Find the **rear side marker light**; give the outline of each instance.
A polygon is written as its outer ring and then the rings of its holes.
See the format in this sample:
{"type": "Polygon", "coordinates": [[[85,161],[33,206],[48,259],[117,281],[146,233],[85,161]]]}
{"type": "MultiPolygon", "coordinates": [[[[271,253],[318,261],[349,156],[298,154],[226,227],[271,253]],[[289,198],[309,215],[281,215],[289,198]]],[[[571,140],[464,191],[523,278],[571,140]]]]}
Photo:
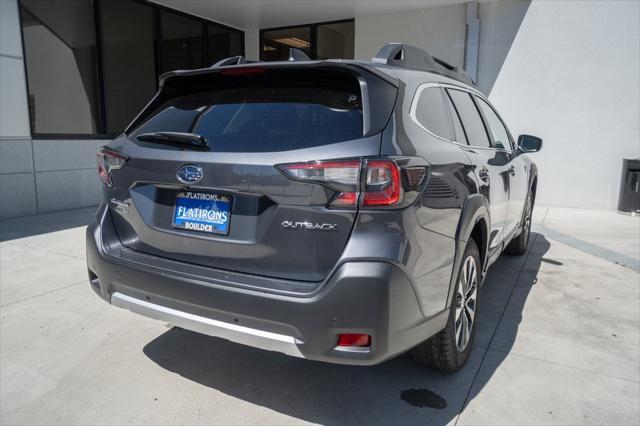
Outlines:
{"type": "Polygon", "coordinates": [[[339,334],[337,347],[371,347],[371,336],[367,334],[339,334]]]}
{"type": "Polygon", "coordinates": [[[114,170],[121,169],[129,158],[127,156],[118,152],[105,147],[101,147],[97,154],[97,160],[98,174],[102,182],[108,187],[112,187],[113,183],[111,177],[111,172],[114,170]]]}

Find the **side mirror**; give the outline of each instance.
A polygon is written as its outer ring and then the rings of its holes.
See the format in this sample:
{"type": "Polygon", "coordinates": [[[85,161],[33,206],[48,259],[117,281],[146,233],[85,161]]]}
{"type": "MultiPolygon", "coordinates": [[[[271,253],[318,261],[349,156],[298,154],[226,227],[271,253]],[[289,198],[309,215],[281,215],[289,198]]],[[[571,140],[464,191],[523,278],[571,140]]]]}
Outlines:
{"type": "Polygon", "coordinates": [[[530,152],[535,152],[539,151],[542,147],[542,139],[535,136],[523,134],[518,137],[518,147],[520,151],[525,153],[530,152]]]}

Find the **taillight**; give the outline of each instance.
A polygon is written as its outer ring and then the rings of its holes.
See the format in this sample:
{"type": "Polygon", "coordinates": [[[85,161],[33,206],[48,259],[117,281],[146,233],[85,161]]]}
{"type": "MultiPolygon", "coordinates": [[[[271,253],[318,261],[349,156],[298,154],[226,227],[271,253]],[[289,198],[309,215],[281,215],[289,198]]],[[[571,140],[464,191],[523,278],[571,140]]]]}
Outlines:
{"type": "Polygon", "coordinates": [[[288,177],[294,180],[313,183],[321,183],[333,189],[337,192],[330,204],[331,207],[350,208],[357,207],[360,172],[362,163],[361,160],[339,160],[335,161],[320,161],[305,163],[286,164],[278,166],[288,177]]]}
{"type": "Polygon", "coordinates": [[[353,160],[344,160],[316,161],[315,162],[287,164],[276,166],[290,178],[297,181],[323,184],[337,192],[328,206],[332,208],[355,208],[359,202],[362,207],[387,207],[401,204],[403,197],[403,191],[399,167],[393,160],[387,159],[353,160]]]}
{"type": "Polygon", "coordinates": [[[105,147],[101,147],[97,154],[97,164],[99,177],[106,186],[110,187],[114,184],[111,179],[111,171],[122,168],[128,159],[127,156],[118,152],[105,147]]]}
{"type": "Polygon", "coordinates": [[[388,160],[372,160],[367,163],[365,186],[363,193],[362,202],[362,206],[392,206],[401,202],[402,189],[400,181],[400,174],[399,169],[395,162],[388,160]]]}

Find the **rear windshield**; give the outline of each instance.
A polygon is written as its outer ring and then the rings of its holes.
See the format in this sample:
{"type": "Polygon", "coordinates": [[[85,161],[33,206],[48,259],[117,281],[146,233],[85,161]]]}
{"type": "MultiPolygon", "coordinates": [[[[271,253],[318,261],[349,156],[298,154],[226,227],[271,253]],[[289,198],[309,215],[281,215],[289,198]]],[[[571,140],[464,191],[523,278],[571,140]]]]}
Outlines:
{"type": "Polygon", "coordinates": [[[294,79],[288,84],[282,77],[275,79],[255,79],[242,87],[218,88],[175,97],[163,103],[137,128],[130,135],[132,140],[138,134],[164,131],[196,133],[205,137],[214,152],[272,152],[314,147],[361,138],[363,133],[362,102],[357,78],[341,72],[339,85],[334,78],[325,84],[315,78],[307,82],[294,79]]]}

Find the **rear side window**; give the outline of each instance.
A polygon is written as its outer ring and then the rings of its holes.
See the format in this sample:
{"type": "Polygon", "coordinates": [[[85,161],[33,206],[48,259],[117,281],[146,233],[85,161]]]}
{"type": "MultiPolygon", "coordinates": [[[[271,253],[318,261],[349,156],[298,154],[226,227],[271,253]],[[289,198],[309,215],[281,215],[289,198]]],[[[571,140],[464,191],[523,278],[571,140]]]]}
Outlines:
{"type": "Polygon", "coordinates": [[[469,93],[452,89],[447,89],[458,113],[460,117],[465,130],[469,145],[481,147],[491,147],[489,139],[481,117],[469,93]]]}
{"type": "Polygon", "coordinates": [[[283,77],[277,80],[255,79],[246,84],[188,94],[170,99],[154,111],[146,121],[133,131],[132,138],[139,134],[162,131],[195,133],[205,137],[214,152],[273,152],[309,148],[362,138],[363,126],[361,94],[357,79],[347,74],[347,78],[340,76],[324,85],[322,80],[312,78],[307,81],[287,81],[283,77]]]}
{"type": "Polygon", "coordinates": [[[450,113],[451,118],[453,125],[455,135],[454,136],[454,140],[462,144],[468,144],[465,132],[461,122],[460,117],[448,94],[447,93],[444,97],[450,113]]]}
{"type": "Polygon", "coordinates": [[[511,149],[509,134],[506,128],[499,117],[488,103],[481,98],[476,97],[477,102],[484,115],[493,136],[493,144],[496,148],[507,149],[511,149]]]}
{"type": "Polygon", "coordinates": [[[421,125],[432,133],[447,140],[453,140],[452,135],[451,127],[447,113],[441,89],[438,87],[428,87],[420,92],[416,105],[415,114],[415,118],[421,125]]]}

